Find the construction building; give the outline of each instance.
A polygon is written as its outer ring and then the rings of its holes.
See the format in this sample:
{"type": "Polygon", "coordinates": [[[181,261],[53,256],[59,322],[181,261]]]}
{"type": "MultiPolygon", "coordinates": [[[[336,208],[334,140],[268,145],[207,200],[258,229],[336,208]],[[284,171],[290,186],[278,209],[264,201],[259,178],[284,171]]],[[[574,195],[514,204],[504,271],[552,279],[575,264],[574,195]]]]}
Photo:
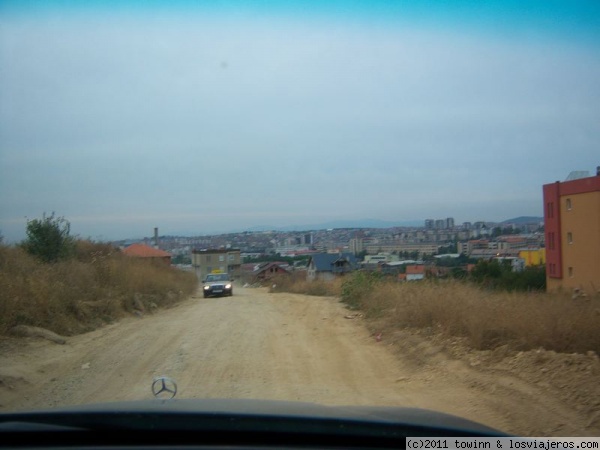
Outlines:
{"type": "Polygon", "coordinates": [[[201,250],[193,250],[191,255],[192,265],[197,276],[201,280],[205,278],[207,274],[216,272],[223,273],[228,273],[232,276],[238,276],[240,272],[241,262],[241,255],[239,249],[203,249],[201,250]]]}

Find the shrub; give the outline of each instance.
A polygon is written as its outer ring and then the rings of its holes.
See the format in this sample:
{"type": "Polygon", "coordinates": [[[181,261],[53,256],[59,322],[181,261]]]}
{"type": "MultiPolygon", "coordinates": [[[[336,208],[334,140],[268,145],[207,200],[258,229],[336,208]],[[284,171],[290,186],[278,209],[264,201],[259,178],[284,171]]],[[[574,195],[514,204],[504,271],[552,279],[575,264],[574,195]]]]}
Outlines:
{"type": "Polygon", "coordinates": [[[42,219],[36,219],[28,220],[26,230],[27,238],[21,245],[28,253],[38,258],[44,262],[54,262],[72,256],[74,249],[74,240],[70,235],[70,223],[62,217],[55,217],[54,213],[47,217],[44,212],[42,219]]]}

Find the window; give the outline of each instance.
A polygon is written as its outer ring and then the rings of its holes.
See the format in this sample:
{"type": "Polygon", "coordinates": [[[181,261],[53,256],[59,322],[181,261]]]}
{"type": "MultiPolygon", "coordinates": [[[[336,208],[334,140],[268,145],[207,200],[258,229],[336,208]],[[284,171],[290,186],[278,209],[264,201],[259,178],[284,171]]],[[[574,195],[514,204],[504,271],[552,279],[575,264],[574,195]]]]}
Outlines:
{"type": "Polygon", "coordinates": [[[548,202],[547,205],[547,217],[549,218],[553,218],[553,204],[552,202],[548,202]]]}
{"type": "Polygon", "coordinates": [[[568,244],[572,244],[573,242],[573,237],[571,232],[568,232],[567,235],[567,240],[568,244]]]}
{"type": "Polygon", "coordinates": [[[206,262],[208,262],[206,263],[211,262],[211,255],[207,255],[206,258],[206,262]]]}
{"type": "Polygon", "coordinates": [[[571,210],[572,208],[572,203],[570,198],[567,198],[566,201],[566,208],[567,210],[571,210]]]}
{"type": "Polygon", "coordinates": [[[224,255],[219,255],[219,262],[223,262],[224,260],[224,255]]]}
{"type": "Polygon", "coordinates": [[[573,267],[568,267],[568,271],[569,277],[571,277],[572,279],[573,275],[573,267]]]}

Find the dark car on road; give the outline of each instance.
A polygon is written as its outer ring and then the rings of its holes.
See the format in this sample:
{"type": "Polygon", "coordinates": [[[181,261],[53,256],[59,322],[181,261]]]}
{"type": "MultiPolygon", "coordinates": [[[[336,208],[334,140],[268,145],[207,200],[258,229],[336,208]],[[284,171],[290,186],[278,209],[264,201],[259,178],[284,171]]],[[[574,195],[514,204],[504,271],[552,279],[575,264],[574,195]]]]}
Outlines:
{"type": "Polygon", "coordinates": [[[233,293],[233,287],[232,283],[233,281],[227,273],[221,273],[217,274],[208,274],[203,281],[203,290],[204,298],[211,296],[231,296],[233,293]]]}

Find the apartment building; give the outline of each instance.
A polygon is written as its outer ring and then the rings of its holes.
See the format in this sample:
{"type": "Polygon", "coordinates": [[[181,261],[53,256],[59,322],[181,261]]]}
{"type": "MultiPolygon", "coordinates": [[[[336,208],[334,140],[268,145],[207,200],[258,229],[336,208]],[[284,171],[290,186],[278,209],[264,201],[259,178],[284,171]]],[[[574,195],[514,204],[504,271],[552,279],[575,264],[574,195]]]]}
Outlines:
{"type": "Polygon", "coordinates": [[[470,240],[466,242],[458,242],[457,247],[458,253],[464,254],[468,256],[475,250],[489,249],[490,241],[481,239],[483,240],[470,240]]]}
{"type": "Polygon", "coordinates": [[[600,291],[600,167],[598,167],[596,176],[572,179],[562,182],[543,185],[545,237],[546,241],[546,266],[547,288],[549,292],[561,289],[578,289],[589,294],[594,294],[600,291]]]}

